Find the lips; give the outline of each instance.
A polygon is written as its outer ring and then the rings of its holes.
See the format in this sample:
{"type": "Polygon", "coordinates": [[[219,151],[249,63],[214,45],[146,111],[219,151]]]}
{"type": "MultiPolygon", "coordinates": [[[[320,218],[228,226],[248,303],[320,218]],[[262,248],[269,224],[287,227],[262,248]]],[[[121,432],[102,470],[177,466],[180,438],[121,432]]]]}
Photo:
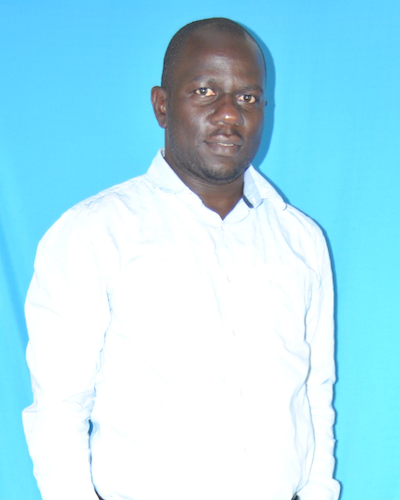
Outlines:
{"type": "Polygon", "coordinates": [[[218,131],[209,137],[209,139],[205,140],[206,145],[216,154],[222,156],[231,155],[235,155],[239,151],[243,144],[243,140],[239,135],[235,134],[223,134],[218,131]]]}
{"type": "Polygon", "coordinates": [[[233,143],[228,143],[218,142],[214,144],[224,147],[233,147],[236,145],[233,143]]]}
{"type": "Polygon", "coordinates": [[[240,150],[241,146],[233,144],[222,143],[212,142],[205,142],[206,146],[213,156],[220,157],[231,158],[236,157],[240,150]]]}

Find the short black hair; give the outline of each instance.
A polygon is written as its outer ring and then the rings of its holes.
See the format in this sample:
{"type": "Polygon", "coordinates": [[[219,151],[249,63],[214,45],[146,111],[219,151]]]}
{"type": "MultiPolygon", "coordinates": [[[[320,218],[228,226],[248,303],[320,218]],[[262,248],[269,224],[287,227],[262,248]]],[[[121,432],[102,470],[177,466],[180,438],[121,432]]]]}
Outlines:
{"type": "Polygon", "coordinates": [[[238,23],[227,18],[209,18],[192,22],[181,28],[172,38],[167,48],[164,58],[163,69],[162,73],[161,86],[166,89],[170,87],[172,79],[174,67],[178,60],[181,52],[189,38],[196,32],[204,28],[211,26],[220,32],[243,38],[250,39],[254,42],[259,49],[262,55],[265,71],[266,65],[264,55],[260,46],[251,34],[242,26],[238,23]]]}

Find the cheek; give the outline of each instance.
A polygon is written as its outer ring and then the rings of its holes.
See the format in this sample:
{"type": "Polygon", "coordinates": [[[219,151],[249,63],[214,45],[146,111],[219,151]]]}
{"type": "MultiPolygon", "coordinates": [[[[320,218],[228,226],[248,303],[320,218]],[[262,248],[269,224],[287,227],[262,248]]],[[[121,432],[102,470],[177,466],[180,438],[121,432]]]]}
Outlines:
{"type": "Polygon", "coordinates": [[[198,142],[205,136],[207,131],[204,123],[204,119],[196,114],[196,116],[192,115],[188,116],[187,115],[182,118],[181,122],[176,126],[179,127],[181,138],[180,136],[180,141],[190,146],[191,144],[194,148],[198,142]]]}
{"type": "Polygon", "coordinates": [[[176,135],[175,139],[183,140],[187,135],[191,135],[193,130],[196,126],[196,121],[190,113],[180,112],[176,112],[170,115],[166,125],[170,128],[171,134],[176,135]]]}
{"type": "Polygon", "coordinates": [[[186,150],[197,147],[202,141],[210,132],[208,128],[208,117],[206,109],[199,109],[198,107],[187,104],[184,107],[181,102],[178,106],[175,102],[169,102],[169,112],[167,118],[167,125],[166,130],[169,141],[173,142],[175,145],[179,145],[186,150]]]}

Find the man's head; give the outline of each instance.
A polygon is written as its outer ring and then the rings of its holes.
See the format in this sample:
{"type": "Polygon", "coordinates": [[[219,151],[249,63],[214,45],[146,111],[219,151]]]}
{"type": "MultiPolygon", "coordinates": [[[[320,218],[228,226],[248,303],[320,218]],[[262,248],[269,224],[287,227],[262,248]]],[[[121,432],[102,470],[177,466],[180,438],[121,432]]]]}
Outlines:
{"type": "MultiPolygon", "coordinates": [[[[251,39],[258,46],[257,41],[251,36],[249,32],[239,24],[227,18],[211,18],[195,21],[190,23],[181,28],[171,39],[165,54],[162,73],[161,84],[163,88],[168,89],[172,80],[175,64],[179,63],[181,52],[184,47],[191,36],[197,32],[210,28],[221,33],[244,39],[251,39]]],[[[264,56],[260,48],[265,70],[266,66],[264,56]]]]}
{"type": "Polygon", "coordinates": [[[194,22],[182,28],[172,39],[165,55],[162,82],[162,87],[154,87],[152,91],[152,102],[158,122],[165,130],[165,158],[172,168],[182,177],[190,177],[211,184],[223,184],[232,181],[241,176],[256,154],[260,142],[264,120],[265,92],[265,62],[261,49],[251,35],[239,25],[227,19],[217,18],[194,22]]]}

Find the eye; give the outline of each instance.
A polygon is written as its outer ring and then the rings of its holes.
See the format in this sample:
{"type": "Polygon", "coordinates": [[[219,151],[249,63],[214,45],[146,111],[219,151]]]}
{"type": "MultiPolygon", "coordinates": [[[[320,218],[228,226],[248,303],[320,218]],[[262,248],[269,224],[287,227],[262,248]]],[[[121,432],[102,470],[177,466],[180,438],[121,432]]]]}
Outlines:
{"type": "Polygon", "coordinates": [[[212,89],[208,88],[200,88],[194,91],[198,95],[205,97],[215,96],[216,95],[215,93],[212,89]]]}
{"type": "Polygon", "coordinates": [[[256,103],[258,99],[256,96],[249,94],[241,94],[243,95],[239,95],[237,99],[240,103],[241,102],[249,104],[253,104],[256,103]]]}

